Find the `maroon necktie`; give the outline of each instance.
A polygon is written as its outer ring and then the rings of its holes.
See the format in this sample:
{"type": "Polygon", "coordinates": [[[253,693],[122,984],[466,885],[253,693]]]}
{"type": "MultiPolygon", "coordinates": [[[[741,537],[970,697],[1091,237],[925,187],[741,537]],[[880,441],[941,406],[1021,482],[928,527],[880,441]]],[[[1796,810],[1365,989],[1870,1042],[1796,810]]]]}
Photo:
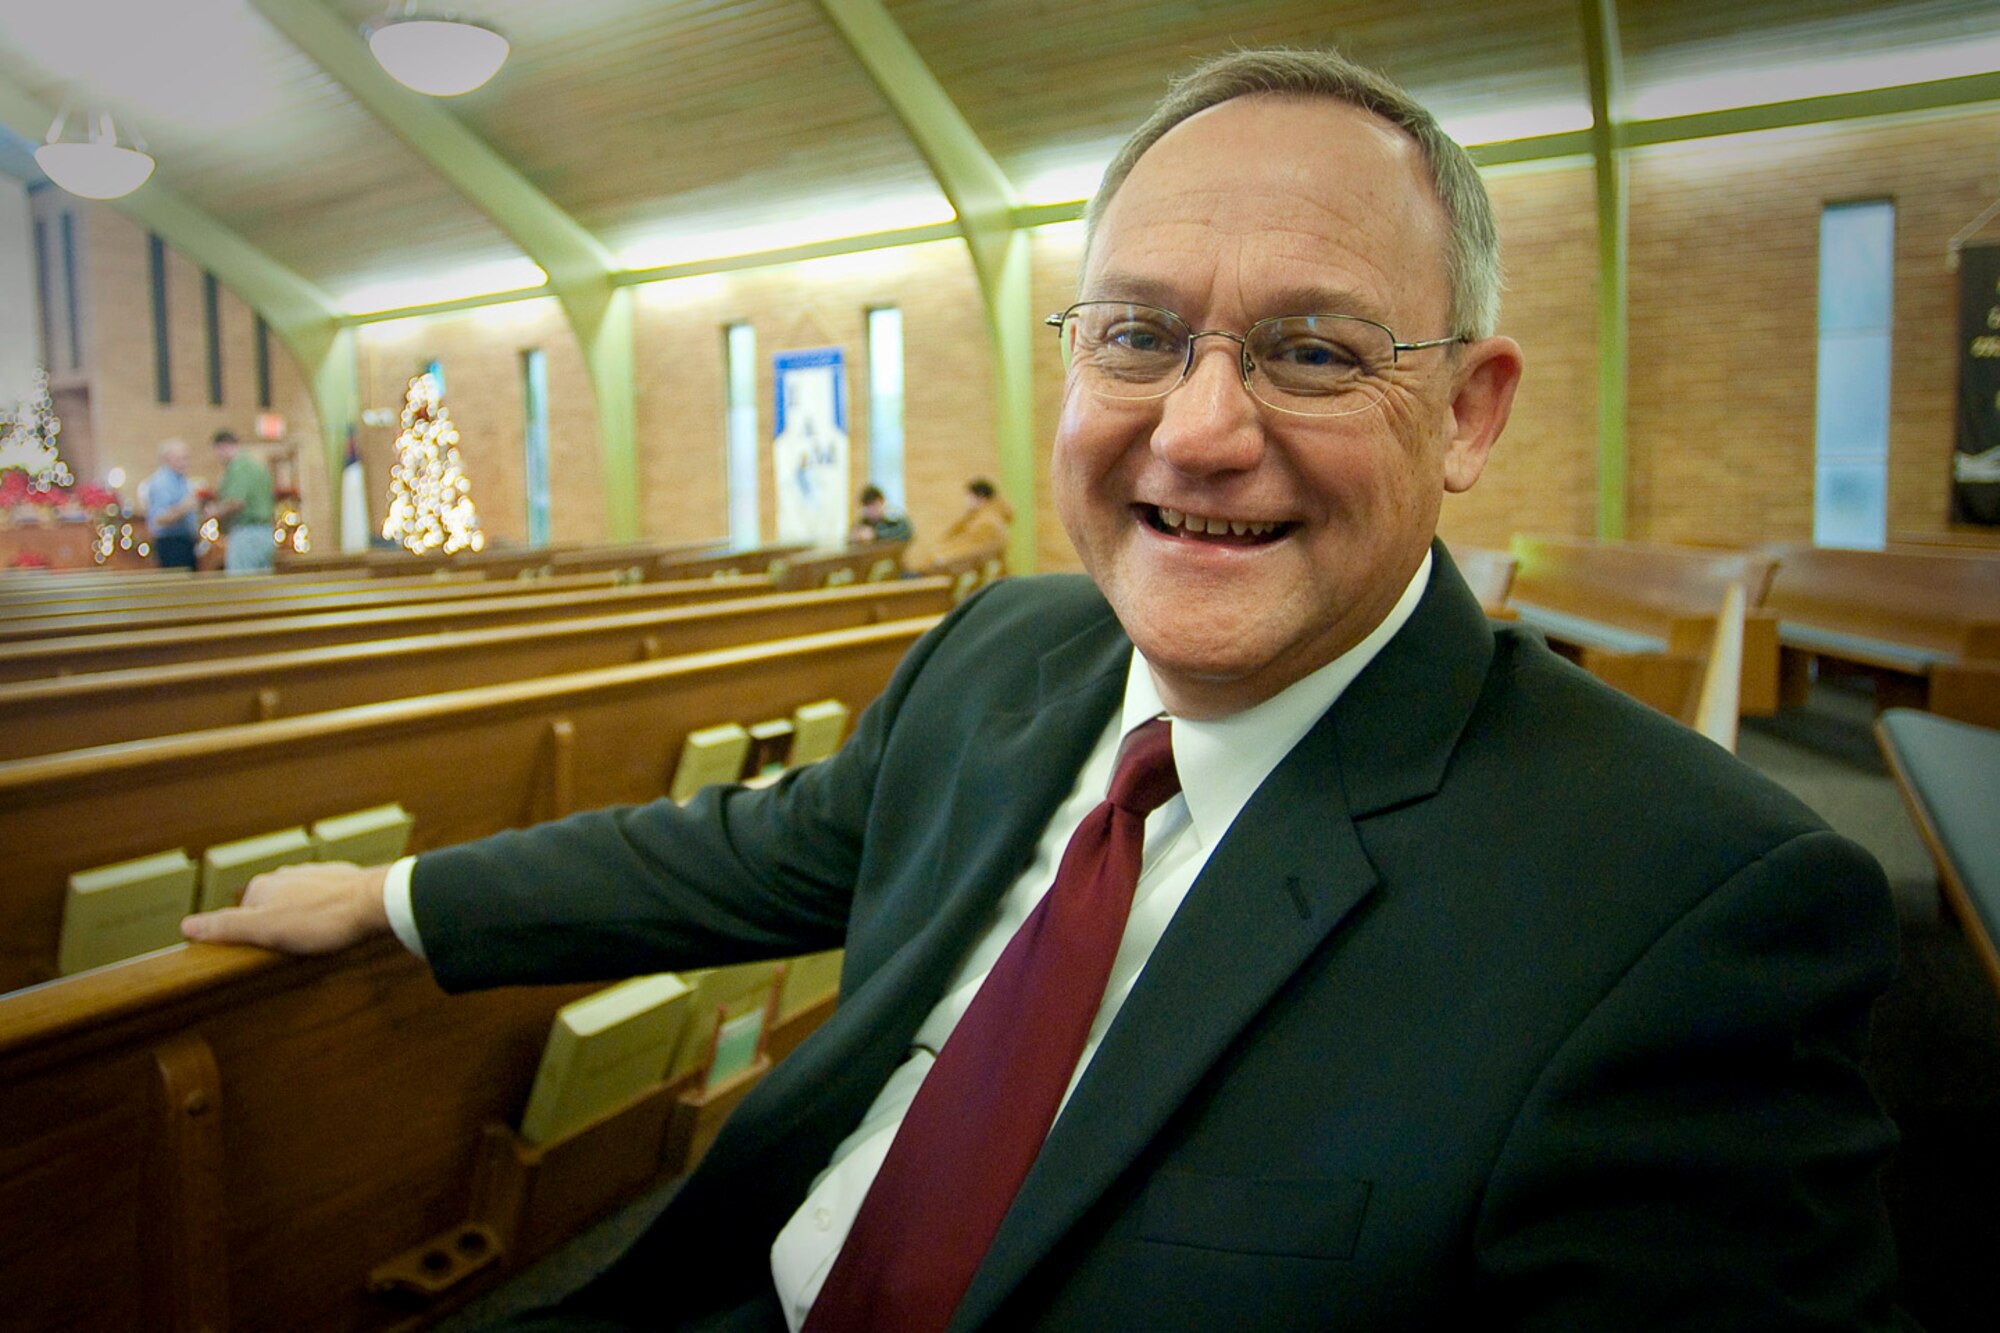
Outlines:
{"type": "Polygon", "coordinates": [[[805,1333],[931,1333],[946,1327],[1041,1146],[1086,1043],[1127,921],[1141,863],[1145,817],[1179,791],[1167,722],[1157,718],[1134,729],[1122,743],[1108,798],[1087,815],[1069,841],[1053,884],[1006,947],[922,1082],[805,1324],[805,1333]]]}

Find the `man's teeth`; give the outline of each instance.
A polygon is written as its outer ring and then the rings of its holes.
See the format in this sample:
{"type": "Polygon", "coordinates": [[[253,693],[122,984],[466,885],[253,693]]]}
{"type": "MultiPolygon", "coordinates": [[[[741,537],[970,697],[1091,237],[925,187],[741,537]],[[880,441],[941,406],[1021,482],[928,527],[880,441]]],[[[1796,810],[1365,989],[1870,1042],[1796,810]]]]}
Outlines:
{"type": "Polygon", "coordinates": [[[1274,532],[1278,525],[1274,522],[1244,521],[1197,515],[1162,506],[1158,510],[1161,521],[1165,527],[1197,534],[1248,536],[1263,536],[1274,532]]]}

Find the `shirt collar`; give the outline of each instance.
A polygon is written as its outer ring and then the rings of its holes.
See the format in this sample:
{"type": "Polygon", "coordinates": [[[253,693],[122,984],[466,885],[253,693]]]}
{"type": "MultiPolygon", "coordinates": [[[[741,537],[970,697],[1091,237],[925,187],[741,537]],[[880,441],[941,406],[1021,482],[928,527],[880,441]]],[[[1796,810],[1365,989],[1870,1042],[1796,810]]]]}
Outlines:
{"type": "MultiPolygon", "coordinates": [[[[1382,622],[1351,649],[1268,700],[1226,717],[1203,720],[1173,718],[1172,745],[1193,829],[1205,847],[1216,844],[1266,777],[1410,618],[1427,586],[1434,560],[1428,549],[1414,576],[1382,622]]],[[[1119,736],[1165,711],[1150,671],[1136,648],[1129,663],[1119,736]]]]}

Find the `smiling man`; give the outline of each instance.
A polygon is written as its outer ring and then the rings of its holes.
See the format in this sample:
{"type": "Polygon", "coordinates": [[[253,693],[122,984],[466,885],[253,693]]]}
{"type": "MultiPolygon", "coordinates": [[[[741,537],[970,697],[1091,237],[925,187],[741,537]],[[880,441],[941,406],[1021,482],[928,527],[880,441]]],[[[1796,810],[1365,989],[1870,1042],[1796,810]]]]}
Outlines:
{"type": "Polygon", "coordinates": [[[330,949],[393,927],[449,987],[599,978],[845,946],[839,1011],[752,1092],[660,1219],[607,1274],[515,1328],[865,1329],[1848,1330],[1891,1328],[1893,1263],[1874,1178],[1893,1139],[1857,1068],[1869,1004],[1891,972],[1895,927],[1879,869],[1800,806],[1703,739],[1603,689],[1518,631],[1489,625],[1433,536],[1443,494],[1473,485],[1504,425],[1523,358],[1494,328],[1499,274],[1491,208],[1469,159],[1398,89],[1329,53],[1236,52],[1192,73],[1114,162],[1095,204],[1079,303],[1054,317],[1067,373],[1052,479],[1062,519],[1091,574],[994,583],[918,645],[838,755],[762,791],[713,787],[694,801],[597,812],[376,868],[310,867],[258,878],[242,908],[190,919],[191,937],[330,949]]]}

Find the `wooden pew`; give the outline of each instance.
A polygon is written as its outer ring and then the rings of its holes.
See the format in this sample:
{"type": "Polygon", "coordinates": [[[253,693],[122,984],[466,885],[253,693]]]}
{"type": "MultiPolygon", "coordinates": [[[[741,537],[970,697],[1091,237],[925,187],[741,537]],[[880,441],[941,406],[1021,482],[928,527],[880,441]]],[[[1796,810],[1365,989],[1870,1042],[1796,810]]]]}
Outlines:
{"type": "Polygon", "coordinates": [[[519,583],[505,581],[412,579],[366,583],[357,588],[327,588],[311,585],[275,589],[244,597],[203,598],[189,603],[153,605],[149,599],[89,601],[34,608],[10,617],[0,612],[0,643],[73,635],[133,631],[301,614],[316,614],[394,606],[444,606],[535,592],[576,591],[614,586],[618,581],[612,573],[587,573],[519,583]]]}
{"type": "Polygon", "coordinates": [[[1909,709],[1893,708],[1879,714],[1874,731],[1893,776],[1936,863],[1944,896],[1993,985],[2000,990],[2000,840],[1995,840],[1995,793],[2000,791],[2000,730],[1967,724],[1909,709]]]}
{"type": "Polygon", "coordinates": [[[354,611],[393,606],[445,606],[527,594],[585,590],[617,586],[622,580],[610,573],[568,575],[525,582],[419,578],[366,582],[357,587],[328,589],[304,584],[242,597],[205,598],[186,603],[151,604],[150,599],[95,601],[29,608],[12,617],[0,612],[0,644],[46,638],[159,629],[304,614],[354,611]]]}
{"type": "MultiPolygon", "coordinates": [[[[183,946],[0,998],[0,1296],[23,1328],[280,1328],[328,1333],[408,1327],[413,1274],[439,1273],[432,1313],[478,1293],[559,1241],[594,1210],[678,1169],[669,1122],[684,1090],[664,1086],[494,1182],[494,1140],[523,1108],[552,1010],[585,988],[515,989],[444,999],[419,963],[386,940],[329,960],[281,960],[254,950],[183,946]],[[395,1299],[368,1290],[403,1273],[395,1299]]],[[[774,711],[833,692],[859,706],[878,692],[926,619],[124,747],[0,766],[0,825],[11,849],[28,827],[88,827],[92,858],[114,858],[161,839],[163,810],[189,846],[309,818],[336,791],[347,805],[397,798],[417,816],[416,845],[431,847],[576,808],[659,796],[685,732],[720,717],[774,711]]],[[[43,837],[5,867],[0,940],[30,929],[22,904],[50,886],[70,848],[43,837]]],[[[710,1089],[697,1109],[719,1114],[728,1100],[710,1089]]]]}
{"type": "Polygon", "coordinates": [[[1507,604],[1519,562],[1510,552],[1486,548],[1465,546],[1447,542],[1447,549],[1452,561],[1488,616],[1493,618],[1514,619],[1516,614],[1507,604]]]}
{"type": "Polygon", "coordinates": [[[0,762],[0,844],[9,850],[0,868],[0,991],[51,978],[67,876],[78,870],[183,845],[193,857],[209,846],[395,800],[415,818],[414,848],[437,847],[575,810],[653,797],[664,791],[687,731],[741,715],[743,700],[755,700],[769,717],[830,696],[857,708],[874,696],[905,649],[935,616],[582,672],[0,762]]]}
{"type": "MultiPolygon", "coordinates": [[[[1671,715],[1686,716],[1692,707],[1730,585],[1741,585],[1749,608],[1759,606],[1776,560],[1768,554],[1655,544],[1603,542],[1582,538],[1516,535],[1510,546],[1518,565],[1509,603],[1521,621],[1541,631],[1558,650],[1671,715]]],[[[1745,616],[1738,703],[1743,715],[1769,715],[1779,706],[1779,659],[1776,617],[1752,608],[1745,616]]]]}
{"type": "Polygon", "coordinates": [[[950,608],[948,580],[933,578],[750,597],[541,623],[431,634],[0,684],[0,759],[7,759],[327,710],[434,692],[442,685],[463,688],[582,670],[946,611],[950,608]]]}
{"type": "Polygon", "coordinates": [[[882,542],[851,547],[802,553],[786,558],[783,568],[774,570],[771,575],[774,585],[781,589],[792,590],[839,586],[844,583],[879,582],[900,577],[902,555],[907,542],[882,542]]]}
{"type": "Polygon", "coordinates": [[[1928,676],[1928,710],[1940,716],[1987,727],[2000,728],[2000,659],[1957,662],[1941,662],[1933,665],[1928,676]]]}
{"type": "Polygon", "coordinates": [[[663,556],[656,560],[653,577],[681,579],[727,576],[772,580],[788,565],[791,558],[807,550],[803,544],[779,544],[744,550],[720,550],[685,556],[663,556]]]}
{"type": "Polygon", "coordinates": [[[2000,555],[1945,552],[1847,550],[1794,545],[1771,548],[1778,563],[1763,605],[1778,618],[1783,654],[1782,674],[1786,703],[1802,702],[1816,665],[1860,672],[1875,678],[1878,706],[1926,706],[1933,669],[1944,664],[2000,659],[2000,555]]]}
{"type": "Polygon", "coordinates": [[[399,606],[258,618],[215,625],[197,625],[115,633],[69,635],[0,645],[0,682],[88,672],[128,669],[247,653],[286,652],[421,632],[446,632],[719,600],[769,591],[764,580],[699,579],[549,592],[510,586],[508,595],[479,599],[468,604],[399,606]]]}
{"type": "Polygon", "coordinates": [[[364,552],[317,552],[302,556],[280,551],[278,571],[342,572],[380,577],[401,577],[416,574],[446,572],[501,579],[542,577],[555,572],[602,572],[641,567],[662,556],[708,549],[713,542],[667,545],[634,542],[568,546],[524,547],[507,546],[447,555],[439,551],[416,554],[399,548],[375,549],[364,552]]]}

